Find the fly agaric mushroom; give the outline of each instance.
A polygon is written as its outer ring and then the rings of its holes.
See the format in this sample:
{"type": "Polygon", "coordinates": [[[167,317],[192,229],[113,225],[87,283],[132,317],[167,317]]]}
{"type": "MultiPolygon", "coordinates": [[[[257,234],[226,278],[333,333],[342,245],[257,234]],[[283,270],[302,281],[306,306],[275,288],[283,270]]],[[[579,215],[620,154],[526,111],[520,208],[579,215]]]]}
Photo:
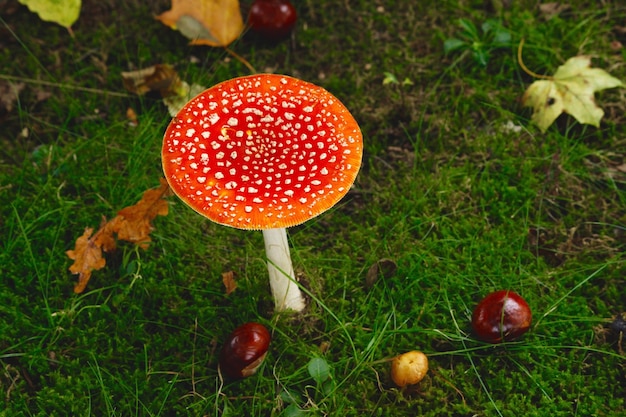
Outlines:
{"type": "Polygon", "coordinates": [[[260,74],[231,79],[209,88],[186,104],[171,122],[164,135],[162,160],[165,176],[175,194],[197,212],[215,222],[240,229],[263,230],[271,289],[277,311],[286,310],[302,311],[306,303],[296,282],[287,240],[286,227],[298,225],[328,210],[346,194],[355,180],[362,159],[362,135],[355,119],[341,102],[325,89],[292,77],[273,74],[260,74]]]}

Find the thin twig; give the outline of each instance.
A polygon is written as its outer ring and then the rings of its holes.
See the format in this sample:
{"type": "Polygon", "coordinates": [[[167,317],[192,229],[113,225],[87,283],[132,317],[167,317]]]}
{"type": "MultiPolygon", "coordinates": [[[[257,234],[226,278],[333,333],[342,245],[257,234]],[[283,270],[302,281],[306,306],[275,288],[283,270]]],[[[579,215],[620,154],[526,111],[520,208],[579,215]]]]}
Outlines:
{"type": "Polygon", "coordinates": [[[132,95],[130,94],[92,88],[76,86],[51,82],[42,80],[38,80],[2,74],[0,74],[0,79],[4,79],[10,81],[19,81],[39,85],[43,85],[53,87],[73,90],[77,91],[81,91],[90,93],[103,94],[120,97],[132,97],[132,95]]]}

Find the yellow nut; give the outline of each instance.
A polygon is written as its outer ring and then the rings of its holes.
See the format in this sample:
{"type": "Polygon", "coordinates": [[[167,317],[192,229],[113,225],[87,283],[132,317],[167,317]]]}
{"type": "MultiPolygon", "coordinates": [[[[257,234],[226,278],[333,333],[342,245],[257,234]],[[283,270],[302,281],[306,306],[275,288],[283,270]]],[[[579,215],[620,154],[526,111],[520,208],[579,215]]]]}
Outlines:
{"type": "Polygon", "coordinates": [[[395,357],[392,361],[391,368],[391,377],[395,384],[400,387],[415,384],[422,380],[428,371],[428,360],[425,354],[419,351],[411,351],[395,357]]]}

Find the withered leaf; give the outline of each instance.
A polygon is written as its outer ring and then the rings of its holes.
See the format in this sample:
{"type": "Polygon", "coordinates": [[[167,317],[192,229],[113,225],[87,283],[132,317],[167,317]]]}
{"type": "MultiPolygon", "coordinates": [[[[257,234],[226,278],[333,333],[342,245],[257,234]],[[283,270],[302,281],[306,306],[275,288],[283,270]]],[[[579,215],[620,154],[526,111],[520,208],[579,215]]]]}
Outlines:
{"type": "Polygon", "coordinates": [[[232,293],[237,288],[237,284],[234,277],[234,272],[232,271],[222,272],[222,278],[225,289],[226,296],[232,293]]]}
{"type": "Polygon", "coordinates": [[[145,249],[151,240],[149,234],[153,229],[152,222],[158,215],[165,216],[168,212],[168,202],[163,198],[168,196],[170,191],[167,182],[161,178],[161,186],[155,189],[151,189],[144,192],[142,199],[137,204],[125,208],[119,211],[117,217],[111,221],[114,222],[113,229],[116,232],[118,239],[128,241],[136,244],[145,249]]]}
{"type": "Polygon", "coordinates": [[[533,108],[532,120],[544,133],[561,113],[565,112],[574,117],[578,122],[598,127],[605,112],[595,104],[594,93],[601,90],[624,86],[621,81],[600,68],[591,68],[591,58],[587,56],[576,56],[567,60],[563,65],[559,66],[554,75],[548,79],[536,81],[529,86],[522,99],[522,105],[533,108]]]}
{"type": "Polygon", "coordinates": [[[126,117],[128,121],[128,125],[131,127],[137,127],[139,123],[138,117],[137,114],[134,109],[129,107],[126,111],[126,117]]]}
{"type": "Polygon", "coordinates": [[[96,233],[93,238],[95,244],[99,247],[101,247],[104,252],[110,252],[116,249],[116,241],[113,235],[116,229],[116,224],[118,220],[118,216],[107,222],[104,217],[100,229],[96,233]]]}
{"type": "Polygon", "coordinates": [[[124,72],[121,73],[124,86],[128,91],[139,95],[143,95],[149,92],[157,92],[163,97],[168,97],[174,95],[178,95],[179,91],[182,87],[182,82],[177,72],[172,66],[165,64],[159,64],[134,71],[124,72]]]}
{"type": "Polygon", "coordinates": [[[150,241],[149,233],[153,230],[152,222],[156,216],[168,214],[168,203],[163,199],[171,193],[166,180],[162,178],[160,187],[145,191],[142,198],[137,204],[125,208],[119,211],[117,216],[108,222],[104,220],[97,232],[92,236],[93,228],[86,228],[82,236],[77,239],[74,249],[66,251],[66,255],[75,262],[69,267],[70,273],[79,275],[78,281],[74,288],[74,293],[83,293],[91,277],[92,271],[102,269],[106,263],[102,252],[110,252],[116,248],[115,234],[118,239],[129,241],[145,249],[150,241]]]}
{"type": "MultiPolygon", "coordinates": [[[[158,64],[140,70],[121,73],[124,85],[127,90],[138,95],[142,95],[151,92],[158,92],[163,99],[163,103],[166,105],[171,116],[174,117],[190,99],[194,97],[207,88],[197,84],[190,85],[186,82],[181,80],[174,68],[166,64],[158,64]]],[[[128,116],[127,112],[127,116],[132,123],[136,124],[138,119],[128,116]]]]}
{"type": "Polygon", "coordinates": [[[244,24],[238,0],[172,0],[171,10],[167,11],[156,17],[164,24],[179,31],[186,37],[190,39],[192,45],[227,46],[240,36],[244,28],[244,24]]]}
{"type": "Polygon", "coordinates": [[[206,89],[206,87],[194,83],[190,87],[184,80],[180,89],[177,95],[173,95],[168,97],[163,98],[163,102],[168,108],[169,113],[172,117],[176,116],[188,101],[206,89]]]}
{"type": "Polygon", "coordinates": [[[71,259],[75,261],[69,268],[70,272],[79,275],[78,282],[74,288],[74,293],[79,293],[83,292],[91,276],[92,271],[100,269],[104,267],[106,262],[102,255],[102,248],[98,238],[100,231],[92,238],[93,228],[86,228],[82,236],[77,239],[74,250],[70,250],[66,251],[66,255],[71,259]]]}
{"type": "Polygon", "coordinates": [[[539,10],[546,20],[549,20],[565,11],[569,10],[572,7],[568,4],[559,2],[550,2],[544,3],[539,5],[539,10]]]}
{"type": "Polygon", "coordinates": [[[370,267],[366,275],[365,283],[365,287],[368,289],[372,288],[378,280],[381,277],[385,279],[390,278],[396,273],[397,269],[397,264],[392,259],[382,258],[372,265],[370,267]]]}
{"type": "Polygon", "coordinates": [[[12,111],[14,106],[18,99],[19,94],[26,84],[22,83],[13,83],[5,81],[0,81],[0,112],[4,111],[8,112],[12,111]]]}

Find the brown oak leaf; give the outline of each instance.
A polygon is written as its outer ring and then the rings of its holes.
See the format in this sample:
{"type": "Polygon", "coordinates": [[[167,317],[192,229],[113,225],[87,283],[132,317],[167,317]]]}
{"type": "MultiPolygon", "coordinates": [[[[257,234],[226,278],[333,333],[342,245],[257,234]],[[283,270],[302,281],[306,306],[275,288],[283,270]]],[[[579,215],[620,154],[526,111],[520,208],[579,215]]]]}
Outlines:
{"type": "Polygon", "coordinates": [[[75,261],[69,268],[70,272],[79,275],[78,282],[74,288],[74,293],[79,293],[83,292],[91,276],[92,271],[104,268],[106,262],[102,255],[102,246],[98,239],[101,228],[95,236],[91,236],[93,232],[93,228],[86,228],[83,235],[77,239],[74,250],[70,250],[66,251],[67,256],[71,259],[75,261]]]}
{"type": "Polygon", "coordinates": [[[151,240],[149,233],[153,230],[152,221],[159,215],[164,216],[168,214],[168,202],[162,198],[169,196],[169,187],[166,181],[162,178],[160,187],[155,189],[151,189],[144,192],[142,199],[137,204],[125,208],[119,211],[117,217],[112,220],[113,223],[112,228],[116,232],[118,239],[128,241],[136,244],[145,249],[151,240]]]}
{"type": "Polygon", "coordinates": [[[69,267],[70,273],[79,275],[77,283],[74,288],[74,293],[83,293],[91,277],[92,272],[103,268],[106,263],[102,253],[113,251],[116,247],[116,239],[128,241],[136,244],[145,249],[150,241],[149,233],[153,230],[152,221],[159,215],[168,215],[168,204],[164,198],[171,194],[166,180],[162,178],[160,187],[145,191],[141,199],[137,204],[125,208],[119,211],[116,217],[107,222],[104,218],[99,230],[92,236],[93,228],[86,228],[82,236],[77,239],[73,250],[66,251],[66,255],[75,262],[69,267]]]}

